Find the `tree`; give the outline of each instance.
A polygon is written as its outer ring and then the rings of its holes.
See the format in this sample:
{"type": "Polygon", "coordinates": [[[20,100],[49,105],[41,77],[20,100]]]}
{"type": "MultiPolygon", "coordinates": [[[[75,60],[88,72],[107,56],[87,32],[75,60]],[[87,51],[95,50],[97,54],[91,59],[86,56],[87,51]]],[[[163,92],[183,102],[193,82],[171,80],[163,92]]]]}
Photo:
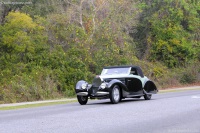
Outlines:
{"type": "Polygon", "coordinates": [[[199,31],[195,30],[199,28],[198,24],[199,20],[197,10],[198,5],[194,5],[189,1],[172,1],[174,0],[166,1],[162,1],[154,0],[152,1],[144,2],[142,5],[143,12],[140,16],[141,22],[137,28],[138,32],[134,34],[130,34],[138,41],[137,45],[137,49],[141,48],[140,53],[142,53],[140,57],[146,59],[153,61],[162,61],[166,66],[171,67],[185,66],[185,64],[191,61],[196,58],[196,51],[193,47],[197,44],[194,43],[195,38],[191,37],[199,31]],[[191,9],[188,7],[192,6],[195,8],[191,9]]]}
{"type": "Polygon", "coordinates": [[[41,45],[45,45],[46,41],[43,30],[44,30],[44,27],[41,26],[33,21],[31,17],[23,13],[17,12],[10,12],[6,18],[5,24],[0,27],[1,35],[0,35],[2,39],[1,38],[1,43],[0,48],[1,52],[5,53],[4,56],[7,60],[8,58],[7,54],[11,60],[13,59],[17,61],[20,61],[25,62],[29,61],[28,56],[28,55],[33,54],[35,53],[35,49],[40,47],[41,45]]]}

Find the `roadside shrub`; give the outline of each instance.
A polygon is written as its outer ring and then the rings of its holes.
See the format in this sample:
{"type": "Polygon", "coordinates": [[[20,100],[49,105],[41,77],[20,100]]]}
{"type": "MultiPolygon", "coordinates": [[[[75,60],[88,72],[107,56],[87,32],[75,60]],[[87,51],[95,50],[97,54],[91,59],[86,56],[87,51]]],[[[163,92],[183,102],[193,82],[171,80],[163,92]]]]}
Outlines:
{"type": "Polygon", "coordinates": [[[189,84],[194,83],[199,81],[199,77],[198,79],[199,73],[199,66],[200,64],[198,62],[194,62],[194,63],[188,66],[184,69],[182,71],[180,79],[180,82],[184,84],[189,84]]]}
{"type": "Polygon", "coordinates": [[[11,77],[11,79],[7,82],[6,82],[1,86],[3,95],[0,100],[1,101],[3,101],[7,103],[19,102],[26,101],[41,100],[54,98],[59,96],[59,94],[56,87],[57,87],[55,80],[52,74],[52,70],[41,68],[38,67],[38,68],[33,69],[31,73],[27,74],[25,73],[17,74],[11,77]]]}
{"type": "Polygon", "coordinates": [[[188,72],[186,73],[184,73],[181,78],[180,81],[180,82],[185,84],[188,83],[194,83],[197,79],[196,75],[191,74],[193,73],[188,72]]]}

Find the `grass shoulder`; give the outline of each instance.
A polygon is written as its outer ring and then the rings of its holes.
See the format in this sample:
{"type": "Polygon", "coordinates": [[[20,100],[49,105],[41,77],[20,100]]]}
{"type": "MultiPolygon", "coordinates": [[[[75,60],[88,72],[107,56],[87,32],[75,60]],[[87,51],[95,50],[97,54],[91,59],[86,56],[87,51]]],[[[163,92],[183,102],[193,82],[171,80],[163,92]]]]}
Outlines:
{"type": "Polygon", "coordinates": [[[5,106],[2,106],[2,108],[0,104],[0,110],[13,110],[27,108],[40,107],[45,106],[49,106],[62,104],[66,104],[76,102],[78,101],[75,99],[68,99],[70,100],[62,101],[64,100],[60,101],[57,101],[57,100],[49,102],[47,101],[42,102],[38,103],[36,102],[35,104],[34,102],[30,104],[29,102],[29,104],[27,103],[28,104],[25,103],[21,105],[10,104],[10,107],[9,105],[5,106]]]}

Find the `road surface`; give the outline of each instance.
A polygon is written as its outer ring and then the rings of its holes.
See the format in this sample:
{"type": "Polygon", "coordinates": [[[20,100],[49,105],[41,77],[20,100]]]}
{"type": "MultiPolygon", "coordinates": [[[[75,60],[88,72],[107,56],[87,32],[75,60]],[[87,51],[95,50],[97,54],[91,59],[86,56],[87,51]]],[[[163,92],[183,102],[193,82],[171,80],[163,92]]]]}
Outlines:
{"type": "Polygon", "coordinates": [[[191,91],[165,93],[161,94],[153,95],[152,100],[145,101],[143,98],[139,99],[127,99],[118,104],[111,104],[109,100],[89,100],[87,105],[82,106],[77,103],[72,103],[68,104],[24,109],[5,111],[0,111],[0,133],[200,133],[200,90],[189,90],[191,91]]]}

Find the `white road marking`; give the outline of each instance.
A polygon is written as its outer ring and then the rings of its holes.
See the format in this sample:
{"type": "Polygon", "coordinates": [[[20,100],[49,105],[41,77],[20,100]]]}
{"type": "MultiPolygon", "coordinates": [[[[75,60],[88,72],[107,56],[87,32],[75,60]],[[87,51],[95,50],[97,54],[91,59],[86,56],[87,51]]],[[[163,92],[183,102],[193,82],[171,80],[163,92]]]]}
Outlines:
{"type": "Polygon", "coordinates": [[[193,96],[190,98],[199,99],[200,99],[200,96],[193,96]]]}

